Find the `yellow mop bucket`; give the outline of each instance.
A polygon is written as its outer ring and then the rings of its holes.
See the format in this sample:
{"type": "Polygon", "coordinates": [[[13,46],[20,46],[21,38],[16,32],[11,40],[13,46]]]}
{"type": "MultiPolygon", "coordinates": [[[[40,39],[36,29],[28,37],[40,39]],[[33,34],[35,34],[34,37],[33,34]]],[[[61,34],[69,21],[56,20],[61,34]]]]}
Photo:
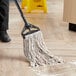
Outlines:
{"type": "Polygon", "coordinates": [[[24,0],[22,2],[22,8],[26,7],[24,6],[27,5],[27,9],[26,12],[30,12],[34,10],[43,10],[46,14],[47,10],[47,5],[46,0],[26,0],[28,1],[24,0]]]}

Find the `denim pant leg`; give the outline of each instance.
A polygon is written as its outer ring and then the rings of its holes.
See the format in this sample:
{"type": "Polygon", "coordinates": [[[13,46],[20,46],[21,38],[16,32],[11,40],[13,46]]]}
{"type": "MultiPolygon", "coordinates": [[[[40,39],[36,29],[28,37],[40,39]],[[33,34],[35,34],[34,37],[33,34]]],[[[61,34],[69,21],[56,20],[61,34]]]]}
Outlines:
{"type": "Polygon", "coordinates": [[[8,28],[9,15],[9,0],[0,0],[0,31],[7,30],[8,28]]]}

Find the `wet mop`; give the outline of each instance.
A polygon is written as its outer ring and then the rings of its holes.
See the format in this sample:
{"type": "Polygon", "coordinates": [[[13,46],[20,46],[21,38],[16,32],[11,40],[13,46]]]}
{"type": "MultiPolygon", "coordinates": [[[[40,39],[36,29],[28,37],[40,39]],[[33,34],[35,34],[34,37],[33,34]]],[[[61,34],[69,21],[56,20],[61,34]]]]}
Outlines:
{"type": "Polygon", "coordinates": [[[33,25],[27,22],[19,5],[17,0],[15,0],[15,2],[18,8],[22,18],[25,24],[21,34],[22,34],[23,38],[24,52],[26,59],[29,61],[30,65],[30,66],[35,67],[36,66],[51,65],[62,63],[63,63],[63,59],[62,59],[59,57],[52,55],[53,54],[48,52],[50,52],[47,48],[44,41],[43,35],[40,29],[39,28],[39,27],[33,25]]]}

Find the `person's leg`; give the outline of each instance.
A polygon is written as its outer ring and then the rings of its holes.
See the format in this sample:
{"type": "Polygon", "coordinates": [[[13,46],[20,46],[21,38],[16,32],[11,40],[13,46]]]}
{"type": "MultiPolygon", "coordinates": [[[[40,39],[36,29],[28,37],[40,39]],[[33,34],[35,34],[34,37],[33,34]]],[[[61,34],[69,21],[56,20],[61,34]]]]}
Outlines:
{"type": "Polygon", "coordinates": [[[69,30],[71,31],[75,31],[76,33],[76,24],[72,23],[69,23],[69,30]]]}
{"type": "Polygon", "coordinates": [[[9,0],[1,0],[0,3],[0,40],[4,42],[9,42],[10,40],[10,39],[7,33],[8,26],[9,14],[9,0]]]}

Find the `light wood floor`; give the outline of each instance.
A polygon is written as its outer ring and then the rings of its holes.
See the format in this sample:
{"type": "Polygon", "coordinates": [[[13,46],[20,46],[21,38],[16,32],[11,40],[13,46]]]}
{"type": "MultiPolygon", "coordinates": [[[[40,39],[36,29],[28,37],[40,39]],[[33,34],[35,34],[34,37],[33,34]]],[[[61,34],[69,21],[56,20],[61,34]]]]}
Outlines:
{"type": "MultiPolygon", "coordinates": [[[[29,14],[25,13],[25,10],[23,10],[25,15],[26,15],[28,21],[31,23],[40,27],[43,33],[46,44],[49,50],[56,55],[63,57],[64,59],[68,61],[75,60],[76,60],[76,32],[72,32],[68,31],[68,23],[64,22],[63,21],[63,0],[47,0],[48,8],[48,12],[47,14],[41,13],[31,13],[29,14]]],[[[20,34],[24,23],[23,22],[16,7],[14,3],[10,3],[10,13],[9,26],[10,24],[9,30],[8,32],[12,40],[10,43],[4,43],[0,42],[0,76],[36,76],[32,74],[28,68],[28,64],[25,60],[25,57],[23,51],[23,43],[22,38],[20,34]]]]}

